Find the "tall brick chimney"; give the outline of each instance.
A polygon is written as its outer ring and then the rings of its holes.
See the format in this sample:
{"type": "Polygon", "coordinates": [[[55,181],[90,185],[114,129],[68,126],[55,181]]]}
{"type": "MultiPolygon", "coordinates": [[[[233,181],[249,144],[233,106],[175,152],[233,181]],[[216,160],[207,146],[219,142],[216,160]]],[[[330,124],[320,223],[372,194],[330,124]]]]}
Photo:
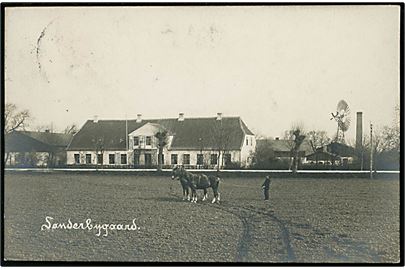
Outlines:
{"type": "Polygon", "coordinates": [[[356,125],[356,149],[360,149],[362,146],[363,135],[362,128],[362,112],[357,112],[356,125]]]}

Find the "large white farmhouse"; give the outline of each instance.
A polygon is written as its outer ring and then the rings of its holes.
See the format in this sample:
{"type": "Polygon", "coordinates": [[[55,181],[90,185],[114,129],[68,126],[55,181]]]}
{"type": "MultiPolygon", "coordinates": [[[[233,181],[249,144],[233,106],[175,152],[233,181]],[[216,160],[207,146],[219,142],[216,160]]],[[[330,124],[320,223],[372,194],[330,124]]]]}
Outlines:
{"type": "Polygon", "coordinates": [[[157,132],[166,133],[166,144],[163,150],[163,167],[171,167],[178,164],[190,168],[243,167],[248,167],[252,161],[251,157],[256,147],[256,142],[254,134],[247,127],[240,117],[224,117],[219,112],[216,117],[200,118],[186,118],[181,112],[178,118],[162,119],[142,119],[140,114],[136,120],[88,120],[72,140],[67,149],[67,165],[92,165],[119,166],[139,168],[155,167],[158,163],[159,141],[156,136],[157,132]]]}

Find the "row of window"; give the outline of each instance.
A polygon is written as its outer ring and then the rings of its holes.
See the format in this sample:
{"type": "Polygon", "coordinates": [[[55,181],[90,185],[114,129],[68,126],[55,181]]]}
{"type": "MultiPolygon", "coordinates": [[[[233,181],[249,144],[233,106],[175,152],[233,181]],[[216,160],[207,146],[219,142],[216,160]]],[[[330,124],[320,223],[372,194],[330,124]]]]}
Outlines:
{"type": "Polygon", "coordinates": [[[145,144],[149,146],[149,144],[150,146],[152,142],[152,138],[151,136],[141,137],[135,136],[134,138],[133,136],[134,146],[138,146],[142,144],[143,144],[143,138],[145,138],[145,144]]]}
{"type": "MultiPolygon", "coordinates": [[[[210,154],[210,165],[214,165],[218,164],[218,154],[210,154]]],[[[190,154],[183,154],[182,165],[190,165],[190,154]]],[[[197,165],[204,165],[204,154],[197,154],[197,165]]],[[[171,154],[171,164],[174,165],[178,164],[178,154],[171,154]]],[[[92,164],[92,154],[85,154],[85,164],[92,164]]],[[[127,164],[127,154],[120,154],[120,158],[121,164],[127,164]]],[[[224,154],[224,164],[229,164],[231,161],[231,154],[224,154]]],[[[103,154],[97,154],[97,164],[103,164],[103,154]]],[[[115,154],[109,154],[109,164],[115,164],[115,154]]],[[[151,154],[145,154],[145,164],[151,164],[151,154]]],[[[74,154],[74,159],[76,164],[80,164],[81,162],[80,158],[80,154],[74,154]]],[[[139,165],[139,159],[140,155],[134,154],[134,163],[139,165]]],[[[162,163],[164,163],[164,156],[162,156],[162,163]]]]}
{"type": "MultiPolygon", "coordinates": [[[[143,139],[145,139],[145,144],[149,146],[150,146],[152,142],[152,138],[151,136],[141,137],[135,136],[134,138],[133,136],[134,146],[138,146],[143,144],[144,143],[143,139]]],[[[247,137],[246,140],[246,145],[249,145],[249,141],[251,146],[253,145],[253,138],[251,137],[247,137]]]]}
{"type": "MultiPolygon", "coordinates": [[[[92,154],[86,154],[85,157],[85,164],[92,164],[92,154]]],[[[120,157],[121,164],[127,164],[127,154],[121,154],[120,157]]],[[[115,161],[115,154],[109,154],[109,164],[116,164],[115,161]]],[[[97,154],[97,164],[102,164],[103,162],[103,154],[97,154]]],[[[80,164],[81,163],[80,158],[80,154],[74,154],[75,163],[78,164],[80,164]]]]}
{"type": "MultiPolygon", "coordinates": [[[[135,136],[134,138],[133,136],[134,146],[138,146],[143,144],[143,138],[145,138],[145,144],[149,146],[152,142],[152,138],[151,136],[141,137],[135,136]]],[[[246,145],[249,145],[249,141],[251,146],[253,145],[253,138],[251,137],[247,137],[246,140],[246,145]]]]}
{"type": "MultiPolygon", "coordinates": [[[[211,154],[210,157],[210,164],[213,165],[219,164],[218,163],[218,155],[216,154],[211,154]]],[[[183,160],[182,164],[185,165],[190,165],[190,154],[183,154],[183,160]]],[[[204,155],[202,154],[197,154],[197,165],[203,165],[204,163],[204,155]]],[[[178,155],[176,154],[172,154],[171,157],[171,164],[174,165],[178,164],[178,155]]],[[[223,158],[225,164],[229,164],[231,161],[231,154],[225,154],[223,158]]]]}

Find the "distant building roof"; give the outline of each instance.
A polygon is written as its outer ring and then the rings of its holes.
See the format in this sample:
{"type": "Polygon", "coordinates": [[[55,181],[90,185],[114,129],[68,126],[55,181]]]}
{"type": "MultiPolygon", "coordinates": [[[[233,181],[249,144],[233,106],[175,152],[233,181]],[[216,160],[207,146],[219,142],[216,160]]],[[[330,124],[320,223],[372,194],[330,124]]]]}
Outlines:
{"type": "MultiPolygon", "coordinates": [[[[293,140],[277,139],[261,139],[256,141],[257,148],[258,147],[260,147],[264,144],[269,144],[271,148],[274,152],[290,152],[293,146],[293,140]]],[[[300,146],[299,151],[303,151],[307,154],[309,153],[313,153],[313,150],[309,142],[310,141],[304,140],[302,144],[300,146]]]]}
{"type": "Polygon", "coordinates": [[[355,148],[352,147],[345,144],[340,143],[336,142],[333,142],[328,145],[327,146],[327,151],[333,154],[343,157],[355,156],[356,154],[355,148]]]}
{"type": "Polygon", "coordinates": [[[171,135],[173,135],[173,140],[171,144],[171,149],[181,150],[200,149],[210,149],[215,147],[213,136],[217,124],[221,122],[223,128],[229,136],[228,150],[240,149],[243,143],[244,135],[254,135],[243,122],[240,117],[222,117],[222,120],[216,120],[216,116],[208,118],[186,118],[179,122],[177,118],[163,119],[146,119],[139,122],[135,120],[100,120],[96,122],[88,120],[75,136],[69,145],[67,150],[93,150],[97,139],[102,138],[104,142],[103,146],[105,150],[126,150],[126,136],[147,123],[155,123],[160,125],[169,130],[171,135]]]}
{"type": "Polygon", "coordinates": [[[58,133],[44,132],[23,131],[21,131],[21,132],[21,133],[33,138],[46,144],[47,144],[58,147],[65,147],[69,144],[73,137],[73,135],[71,134],[58,133]]]}
{"type": "Polygon", "coordinates": [[[334,159],[344,157],[354,157],[356,154],[355,148],[352,147],[341,143],[333,142],[329,144],[326,147],[317,149],[317,151],[306,156],[309,160],[316,159],[334,159]]]}
{"type": "Polygon", "coordinates": [[[5,135],[5,152],[51,152],[56,151],[61,148],[66,148],[74,135],[68,134],[56,133],[44,132],[22,131],[16,131],[5,135]]]}
{"type": "Polygon", "coordinates": [[[322,151],[319,151],[312,153],[306,156],[307,160],[331,160],[340,158],[341,157],[337,155],[332,153],[322,151]]]}

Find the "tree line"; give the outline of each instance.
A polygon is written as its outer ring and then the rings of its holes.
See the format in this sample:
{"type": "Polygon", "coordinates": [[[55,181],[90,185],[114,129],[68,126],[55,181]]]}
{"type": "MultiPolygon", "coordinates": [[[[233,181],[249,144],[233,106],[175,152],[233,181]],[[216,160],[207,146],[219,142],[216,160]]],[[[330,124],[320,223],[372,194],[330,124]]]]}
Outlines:
{"type": "MultiPolygon", "coordinates": [[[[34,119],[29,110],[25,109],[19,109],[16,104],[10,103],[6,103],[5,107],[4,116],[4,133],[8,134],[14,131],[25,131],[31,126],[34,119]]],[[[47,131],[54,132],[52,124],[48,125],[38,125],[31,128],[31,131],[35,131],[42,132],[47,131]]],[[[69,134],[75,134],[78,130],[78,126],[74,123],[72,123],[64,128],[60,133],[69,134]]]]}
{"type": "MultiPolygon", "coordinates": [[[[391,125],[386,125],[373,130],[372,141],[368,133],[363,136],[361,146],[356,148],[355,141],[351,140],[345,142],[337,141],[351,147],[354,151],[354,162],[350,165],[352,169],[368,170],[370,168],[371,155],[373,158],[374,170],[382,170],[386,169],[399,170],[400,140],[400,110],[398,105],[394,108],[395,115],[391,125]]],[[[254,162],[253,167],[260,169],[288,169],[295,172],[300,164],[300,148],[304,141],[309,144],[313,153],[324,151],[326,146],[337,140],[329,137],[326,131],[320,130],[315,130],[305,131],[304,124],[293,124],[290,129],[284,132],[283,142],[289,152],[288,158],[281,158],[275,154],[273,144],[275,139],[269,138],[261,138],[261,143],[257,145],[256,151],[253,155],[254,162]]],[[[317,167],[327,167],[324,163],[323,166],[314,166],[317,167]]],[[[333,163],[328,167],[334,167],[333,163]]],[[[316,159],[315,164],[319,165],[316,159]]]]}

